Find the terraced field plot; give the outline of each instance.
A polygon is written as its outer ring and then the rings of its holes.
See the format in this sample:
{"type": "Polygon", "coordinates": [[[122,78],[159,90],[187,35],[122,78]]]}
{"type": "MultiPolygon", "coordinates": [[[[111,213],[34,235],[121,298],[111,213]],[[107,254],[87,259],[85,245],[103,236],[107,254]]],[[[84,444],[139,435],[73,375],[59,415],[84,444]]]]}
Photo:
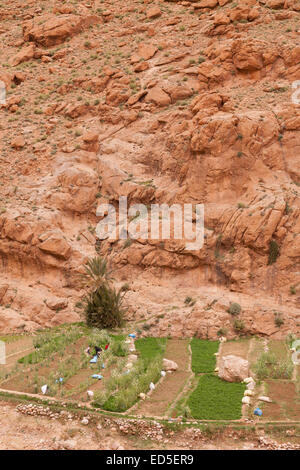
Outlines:
{"type": "Polygon", "coordinates": [[[163,338],[141,338],[136,341],[136,350],[138,354],[138,358],[132,368],[126,370],[125,365],[125,371],[121,368],[114,371],[107,383],[105,390],[101,393],[96,395],[94,405],[109,411],[118,411],[122,412],[127,410],[138,402],[140,394],[149,392],[149,386],[151,382],[155,384],[161,378],[162,362],[167,340],[163,338]]]}
{"type": "Polygon", "coordinates": [[[263,403],[261,407],[263,411],[263,420],[274,421],[272,420],[296,421],[300,422],[300,396],[299,391],[297,392],[296,384],[291,381],[277,380],[269,381],[266,381],[266,389],[269,396],[272,397],[273,403],[263,403]]]}
{"type": "Polygon", "coordinates": [[[219,346],[219,341],[211,341],[193,338],[191,342],[192,358],[192,369],[195,374],[202,373],[213,372],[216,366],[216,356],[213,354],[217,353],[219,346]]]}
{"type": "Polygon", "coordinates": [[[245,416],[253,417],[253,410],[257,405],[264,411],[260,421],[300,421],[300,395],[299,366],[295,368],[291,365],[289,345],[286,341],[268,340],[260,338],[243,338],[222,343],[200,339],[138,338],[134,342],[129,340],[128,332],[110,333],[100,330],[87,328],[84,324],[65,325],[40,332],[36,335],[5,337],[8,361],[6,365],[0,367],[0,388],[8,391],[41,395],[41,385],[48,384],[47,396],[60,400],[87,403],[91,406],[114,412],[127,412],[134,415],[159,417],[182,416],[189,418],[203,420],[239,420],[242,416],[241,402],[245,388],[244,384],[226,382],[218,378],[215,369],[220,356],[234,354],[249,361],[251,374],[256,374],[256,385],[250,406],[246,409],[245,416]],[[86,355],[85,350],[88,345],[104,347],[109,342],[108,350],[104,351],[96,364],[90,364],[91,356],[86,355]],[[176,362],[178,366],[176,371],[161,375],[163,357],[176,362]],[[272,403],[264,403],[257,399],[262,394],[270,396],[272,403]],[[262,355],[271,355],[271,364],[262,362],[262,355]],[[149,386],[151,382],[156,384],[155,389],[149,394],[149,386]],[[92,378],[92,374],[100,374],[103,378],[99,380],[92,378]],[[88,397],[87,390],[93,391],[94,395],[92,399],[88,397]],[[140,398],[141,393],[146,394],[146,400],[140,398]]]}
{"type": "Polygon", "coordinates": [[[250,347],[250,343],[249,339],[237,339],[239,340],[229,341],[221,344],[222,355],[235,355],[244,359],[247,359],[250,347]]]}
{"type": "Polygon", "coordinates": [[[300,422],[300,393],[299,368],[293,365],[291,358],[290,344],[286,341],[272,340],[267,343],[267,351],[259,357],[258,365],[255,366],[257,376],[261,377],[263,393],[271,398],[272,403],[260,402],[260,408],[263,410],[262,421],[295,421],[300,422]]]}
{"type": "Polygon", "coordinates": [[[167,373],[150,396],[144,401],[140,401],[139,404],[134,411],[135,414],[146,416],[165,416],[168,414],[170,407],[182,390],[186,382],[190,376],[189,365],[189,357],[188,346],[189,340],[172,339],[168,339],[165,353],[165,357],[176,362],[178,366],[177,370],[171,373],[167,373]]]}
{"type": "MultiPolygon", "coordinates": [[[[102,365],[104,360],[109,365],[119,358],[118,346],[120,338],[101,334],[82,325],[73,325],[42,332],[30,340],[31,347],[28,354],[24,356],[25,349],[20,357],[16,356],[10,369],[2,369],[0,388],[29,393],[40,393],[42,385],[47,384],[48,388],[47,395],[61,397],[70,397],[81,392],[86,391],[89,386],[95,384],[95,380],[91,376],[96,373],[104,375],[102,365]],[[104,346],[104,342],[111,341],[111,346],[108,351],[103,353],[97,364],[90,364],[91,356],[86,355],[84,351],[90,343],[104,346]],[[62,378],[62,383],[58,380],[62,378]]],[[[17,341],[15,347],[19,346],[17,341]]]]}
{"type": "Polygon", "coordinates": [[[47,385],[47,395],[59,399],[69,399],[83,402],[89,400],[87,396],[87,389],[94,393],[94,405],[108,410],[125,411],[139,399],[139,393],[148,391],[150,382],[157,382],[160,377],[163,356],[166,345],[166,339],[146,338],[137,340],[137,349],[134,356],[130,355],[132,344],[128,344],[128,336],[123,334],[109,334],[103,330],[91,329],[82,324],[73,324],[42,331],[33,337],[22,338],[8,344],[6,349],[13,348],[14,358],[11,363],[6,365],[1,369],[0,388],[10,391],[32,394],[41,394],[41,386],[47,385]],[[90,363],[91,357],[84,352],[89,345],[92,351],[95,345],[100,346],[103,350],[96,364],[90,363]],[[92,378],[94,374],[101,375],[103,379],[92,378]],[[131,357],[135,360],[129,364],[131,357]],[[103,348],[109,343],[108,349],[103,348]]]}
{"type": "Polygon", "coordinates": [[[229,383],[222,380],[217,376],[210,374],[204,374],[199,378],[197,387],[191,394],[187,401],[189,407],[193,418],[204,420],[236,420],[241,418],[241,401],[246,388],[245,384],[239,383],[229,383]]]}
{"type": "MultiPolygon", "coordinates": [[[[214,371],[216,367],[216,354],[219,348],[220,343],[217,341],[211,341],[193,338],[191,342],[192,360],[192,370],[195,374],[193,389],[186,397],[178,411],[178,415],[182,412],[195,419],[208,420],[233,420],[241,418],[241,402],[245,388],[245,384],[236,383],[232,384],[224,381],[217,377],[214,371]]],[[[226,349],[229,349],[227,345],[226,349]]]]}
{"type": "Polygon", "coordinates": [[[5,347],[6,363],[0,365],[0,376],[9,372],[14,366],[16,362],[26,354],[30,353],[30,352],[34,351],[33,338],[29,336],[7,336],[9,335],[0,337],[0,340],[5,342],[5,347]]]}

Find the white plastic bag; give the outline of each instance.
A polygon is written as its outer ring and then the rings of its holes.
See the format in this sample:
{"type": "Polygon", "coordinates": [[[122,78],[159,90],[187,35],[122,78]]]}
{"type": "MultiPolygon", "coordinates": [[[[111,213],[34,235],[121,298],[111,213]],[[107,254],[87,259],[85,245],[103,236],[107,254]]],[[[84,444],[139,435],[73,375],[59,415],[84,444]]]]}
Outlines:
{"type": "Polygon", "coordinates": [[[155,386],[153,382],[151,382],[149,386],[150,390],[154,390],[155,388],[155,386]]]}

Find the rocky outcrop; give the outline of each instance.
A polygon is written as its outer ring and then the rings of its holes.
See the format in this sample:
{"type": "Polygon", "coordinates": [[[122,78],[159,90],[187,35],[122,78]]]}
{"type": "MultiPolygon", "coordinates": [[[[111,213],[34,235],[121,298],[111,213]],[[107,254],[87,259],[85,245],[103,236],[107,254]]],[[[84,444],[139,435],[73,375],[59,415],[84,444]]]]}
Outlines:
{"type": "Polygon", "coordinates": [[[39,245],[39,249],[56,257],[66,259],[70,258],[71,252],[71,247],[64,238],[62,233],[58,231],[50,231],[50,232],[42,234],[38,237],[42,244],[39,245]]]}
{"type": "Polygon", "coordinates": [[[63,42],[67,39],[77,34],[86,29],[91,25],[101,22],[100,18],[94,15],[84,16],[69,14],[71,15],[54,16],[46,15],[39,17],[39,21],[29,20],[23,23],[23,36],[25,41],[30,41],[43,46],[51,46],[59,44],[63,42]]]}

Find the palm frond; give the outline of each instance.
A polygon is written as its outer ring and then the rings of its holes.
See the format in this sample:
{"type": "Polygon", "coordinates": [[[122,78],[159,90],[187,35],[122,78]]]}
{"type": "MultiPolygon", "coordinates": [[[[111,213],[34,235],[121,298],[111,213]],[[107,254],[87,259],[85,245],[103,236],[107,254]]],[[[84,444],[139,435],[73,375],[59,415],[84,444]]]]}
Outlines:
{"type": "Polygon", "coordinates": [[[111,277],[112,271],[108,264],[108,260],[99,256],[94,258],[89,259],[84,266],[85,272],[82,276],[87,284],[92,288],[96,289],[102,285],[102,284],[111,282],[114,279],[111,277]]]}

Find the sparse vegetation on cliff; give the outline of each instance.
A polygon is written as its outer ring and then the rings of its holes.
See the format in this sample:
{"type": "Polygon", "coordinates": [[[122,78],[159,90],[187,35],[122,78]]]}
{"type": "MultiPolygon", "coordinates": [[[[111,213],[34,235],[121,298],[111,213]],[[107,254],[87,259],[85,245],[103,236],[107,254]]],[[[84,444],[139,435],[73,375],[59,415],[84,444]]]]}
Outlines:
{"type": "Polygon", "coordinates": [[[240,314],[241,310],[241,306],[237,303],[233,302],[234,303],[231,303],[229,307],[228,312],[229,313],[234,316],[236,316],[240,314]]]}
{"type": "Polygon", "coordinates": [[[276,241],[272,240],[271,240],[269,244],[269,255],[268,264],[270,265],[275,263],[280,254],[278,245],[276,241]]]}

